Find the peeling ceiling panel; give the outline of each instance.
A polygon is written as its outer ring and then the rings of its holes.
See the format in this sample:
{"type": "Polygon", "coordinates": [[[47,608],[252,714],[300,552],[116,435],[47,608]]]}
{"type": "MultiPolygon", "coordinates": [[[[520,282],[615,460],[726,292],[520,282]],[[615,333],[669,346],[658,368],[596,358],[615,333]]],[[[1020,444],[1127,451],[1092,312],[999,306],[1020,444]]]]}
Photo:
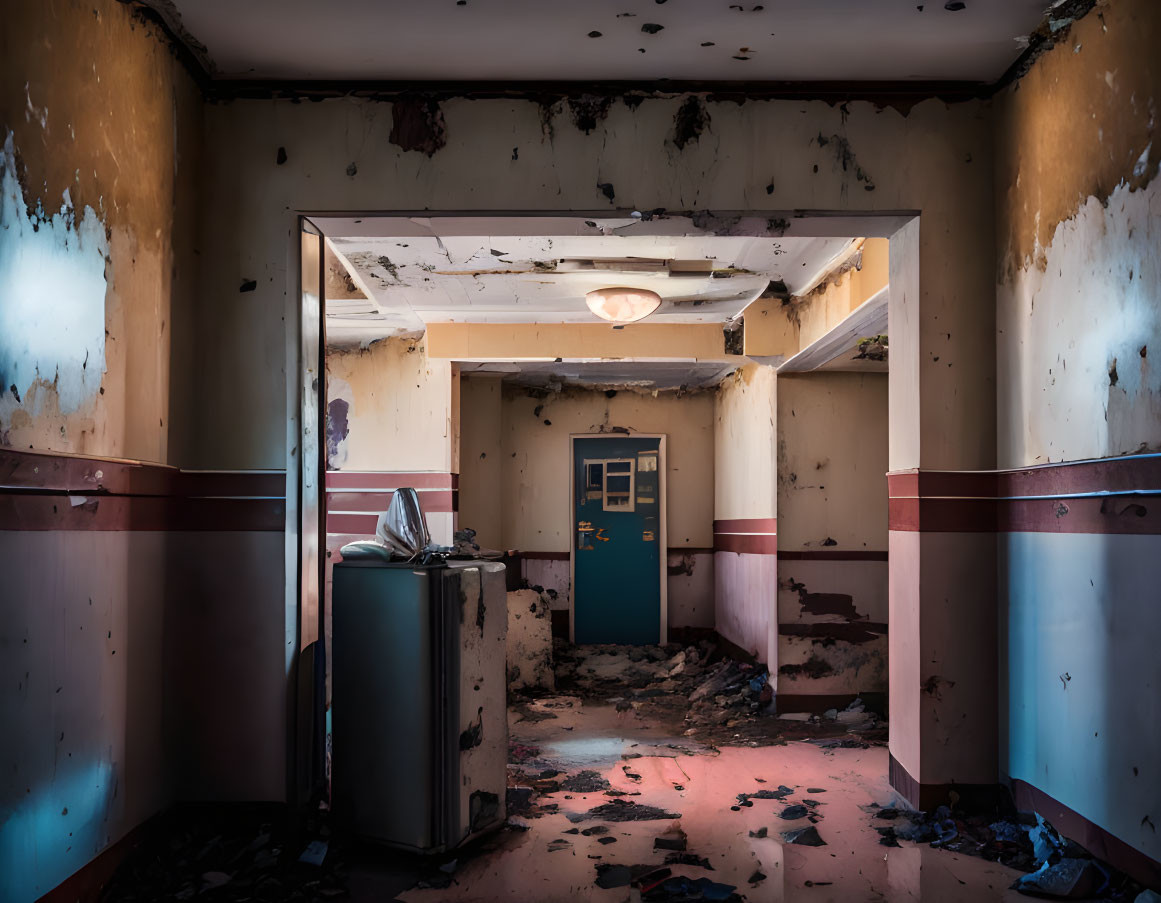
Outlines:
{"type": "Polygon", "coordinates": [[[657,3],[652,0],[424,0],[246,0],[148,0],[171,20],[176,10],[190,42],[203,44],[217,76],[246,79],[437,81],[794,81],[945,80],[992,82],[1020,55],[1025,37],[1039,25],[1050,0],[965,0],[961,3],[908,0],[775,0],[762,3],[690,2],[657,3]]]}
{"type": "Polygon", "coordinates": [[[327,305],[328,336],[335,341],[349,340],[362,329],[362,341],[419,329],[434,322],[509,323],[598,323],[584,301],[587,291],[620,285],[653,291],[662,297],[661,308],[648,318],[651,323],[724,323],[735,318],[774,283],[778,291],[796,292],[809,284],[850,246],[850,238],[698,234],[653,234],[629,219],[630,231],[595,223],[580,235],[568,219],[556,219],[554,234],[461,234],[456,230],[393,237],[379,234],[348,236],[330,234],[328,240],[372,305],[353,309],[345,297],[327,305]]]}
{"type": "Polygon", "coordinates": [[[736,364],[720,361],[686,362],[576,362],[460,363],[461,374],[482,373],[500,373],[505,382],[523,386],[546,388],[566,386],[607,389],[651,391],[690,390],[715,386],[736,369],[736,364]]]}

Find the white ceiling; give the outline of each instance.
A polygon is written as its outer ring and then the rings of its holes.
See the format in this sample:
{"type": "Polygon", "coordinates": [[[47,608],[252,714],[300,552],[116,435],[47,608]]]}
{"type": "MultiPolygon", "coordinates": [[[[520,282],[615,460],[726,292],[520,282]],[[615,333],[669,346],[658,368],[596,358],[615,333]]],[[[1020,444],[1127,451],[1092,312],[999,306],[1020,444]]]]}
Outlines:
{"type": "Polygon", "coordinates": [[[470,81],[744,81],[997,80],[1021,52],[1023,39],[1038,26],[1051,0],[964,0],[965,9],[949,12],[943,0],[771,0],[736,3],[718,0],[462,0],[269,0],[148,0],[165,14],[179,13],[186,33],[204,45],[218,77],[309,80],[470,81]],[[659,25],[663,29],[649,34],[642,27],[659,25]]]}
{"type": "Polygon", "coordinates": [[[554,218],[466,218],[419,220],[384,218],[362,220],[354,236],[323,227],[339,261],[345,263],[358,292],[327,292],[327,341],[334,344],[363,344],[389,335],[421,332],[426,324],[438,322],[503,323],[602,323],[585,305],[584,294],[600,287],[625,286],[650,289],[663,297],[661,308],[647,319],[652,323],[723,323],[736,317],[773,282],[782,282],[792,295],[813,287],[850,245],[851,238],[716,234],[696,228],[686,217],[668,217],[647,222],[632,218],[594,220],[558,216],[554,218]],[[674,274],[683,267],[710,267],[710,272],[674,274]],[[544,234],[528,234],[539,227],[544,234]]]}

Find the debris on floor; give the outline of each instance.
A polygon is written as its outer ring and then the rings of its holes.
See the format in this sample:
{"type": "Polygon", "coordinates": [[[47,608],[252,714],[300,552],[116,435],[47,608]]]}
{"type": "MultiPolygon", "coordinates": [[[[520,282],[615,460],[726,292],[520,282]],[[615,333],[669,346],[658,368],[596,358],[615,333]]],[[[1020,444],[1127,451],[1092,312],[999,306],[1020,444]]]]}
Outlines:
{"type": "Polygon", "coordinates": [[[812,825],[805,827],[781,833],[785,843],[789,844],[807,846],[823,846],[827,845],[820,835],[816,827],[812,825]]]}
{"type": "Polygon", "coordinates": [[[902,840],[993,861],[1025,873],[1012,884],[1012,888],[1025,895],[1059,899],[1135,900],[1141,889],[1133,880],[1096,859],[1083,848],[1059,834],[1051,824],[1035,813],[970,813],[942,805],[929,813],[894,807],[883,807],[873,803],[863,808],[870,813],[882,846],[897,847],[902,840]]]}
{"type": "Polygon", "coordinates": [[[661,808],[619,799],[615,799],[610,802],[598,806],[582,813],[566,813],[569,820],[575,823],[587,820],[597,820],[613,822],[667,820],[672,820],[681,818],[679,813],[668,812],[661,808]]]}
{"type": "Polygon", "coordinates": [[[584,700],[611,702],[621,711],[633,711],[703,743],[761,745],[780,744],[796,738],[834,743],[846,748],[866,748],[886,741],[886,724],[857,700],[843,711],[833,710],[823,715],[794,716],[794,723],[776,715],[775,695],[765,666],[729,658],[715,640],[703,639],[694,645],[636,646],[579,645],[558,644],[555,651],[557,687],[584,700]]]}

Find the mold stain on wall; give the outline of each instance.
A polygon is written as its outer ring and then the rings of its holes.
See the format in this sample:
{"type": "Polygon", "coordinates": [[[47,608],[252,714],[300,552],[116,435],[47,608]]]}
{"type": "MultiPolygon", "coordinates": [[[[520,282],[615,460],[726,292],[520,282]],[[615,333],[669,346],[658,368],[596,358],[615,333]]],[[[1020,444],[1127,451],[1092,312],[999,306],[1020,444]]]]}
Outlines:
{"type": "Polygon", "coordinates": [[[45,410],[55,408],[67,416],[89,406],[100,391],[105,367],[105,314],[107,241],[104,223],[90,205],[77,212],[66,188],[58,211],[46,211],[41,201],[32,209],[24,201],[13,134],[8,131],[0,158],[0,300],[0,445],[9,445],[11,429],[27,426],[45,410]]]}

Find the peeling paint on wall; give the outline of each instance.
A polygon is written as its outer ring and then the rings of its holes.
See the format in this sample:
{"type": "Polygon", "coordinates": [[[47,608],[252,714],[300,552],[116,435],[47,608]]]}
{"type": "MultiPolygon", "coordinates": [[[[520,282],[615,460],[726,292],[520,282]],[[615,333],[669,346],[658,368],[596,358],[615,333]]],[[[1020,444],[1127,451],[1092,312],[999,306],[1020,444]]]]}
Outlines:
{"type": "Polygon", "coordinates": [[[105,366],[105,315],[107,239],[104,224],[90,206],[77,214],[66,188],[59,211],[47,212],[40,202],[32,210],[25,205],[12,132],[7,132],[0,161],[0,385],[0,445],[15,420],[37,417],[46,402],[41,393],[47,390],[54,394],[62,414],[74,413],[99,393],[105,366]]]}
{"type": "Polygon", "coordinates": [[[1161,188],[1156,181],[1136,192],[1126,184],[1115,190],[1104,205],[1091,197],[1072,218],[1058,225],[1049,244],[1039,251],[1043,265],[1022,268],[998,288],[999,461],[1001,467],[1011,467],[1161,450],[1161,372],[1149,361],[1148,346],[1161,346],[1161,237],[1157,233],[1157,212],[1161,207],[1161,188]]]}
{"type": "Polygon", "coordinates": [[[405,151],[418,151],[430,157],[447,144],[447,131],[442,110],[437,100],[430,97],[409,95],[396,99],[392,105],[392,126],[389,141],[405,151]]]}

